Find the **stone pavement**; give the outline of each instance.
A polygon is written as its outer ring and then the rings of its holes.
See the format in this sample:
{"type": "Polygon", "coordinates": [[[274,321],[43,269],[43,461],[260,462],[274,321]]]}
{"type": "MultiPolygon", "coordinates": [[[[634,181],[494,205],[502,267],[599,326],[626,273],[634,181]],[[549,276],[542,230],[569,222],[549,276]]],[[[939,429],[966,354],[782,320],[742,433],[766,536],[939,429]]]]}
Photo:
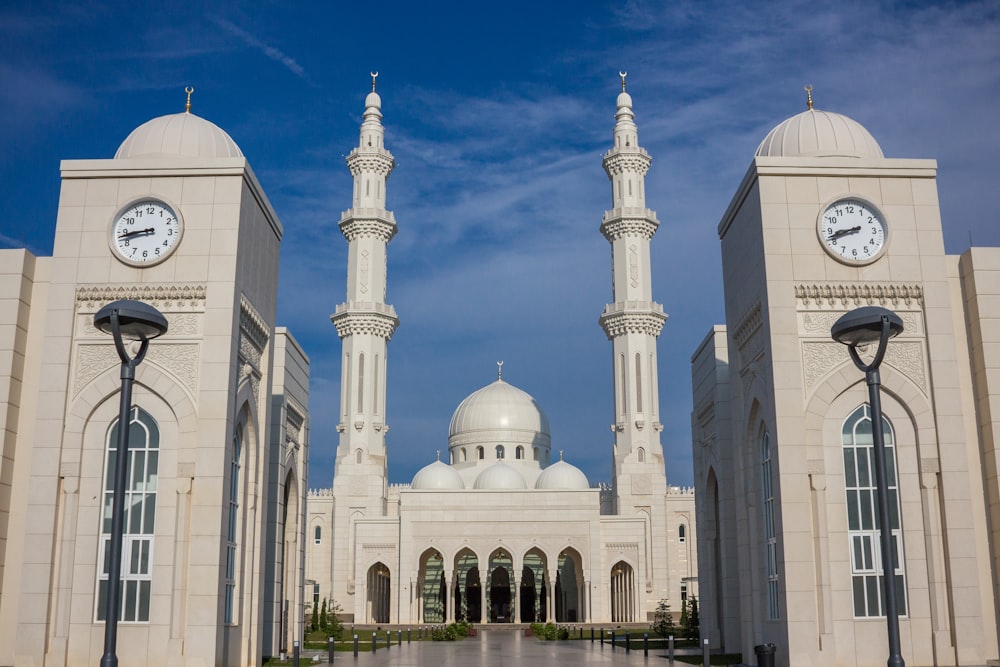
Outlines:
{"type": "MultiPolygon", "coordinates": [[[[405,638],[401,646],[395,644],[388,650],[381,644],[376,653],[362,652],[356,659],[351,652],[336,652],[335,664],[344,667],[421,667],[425,666],[434,667],[549,667],[553,665],[660,665],[667,667],[669,663],[663,649],[650,649],[649,656],[644,658],[642,649],[627,652],[621,647],[613,649],[606,643],[603,647],[597,640],[593,644],[588,640],[564,641],[541,641],[531,637],[525,637],[523,631],[480,629],[478,636],[455,642],[433,642],[429,641],[406,643],[405,638]]],[[[303,658],[303,667],[310,664],[303,658]]]]}

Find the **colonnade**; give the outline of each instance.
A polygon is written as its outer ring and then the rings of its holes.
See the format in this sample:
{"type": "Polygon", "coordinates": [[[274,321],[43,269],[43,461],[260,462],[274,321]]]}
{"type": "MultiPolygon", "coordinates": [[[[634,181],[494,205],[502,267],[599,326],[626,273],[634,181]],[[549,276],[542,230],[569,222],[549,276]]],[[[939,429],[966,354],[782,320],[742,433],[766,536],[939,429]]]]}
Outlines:
{"type": "Polygon", "coordinates": [[[632,567],[626,563],[620,561],[612,568],[611,579],[611,604],[612,622],[633,622],[635,614],[635,603],[634,572],[632,567]]]}

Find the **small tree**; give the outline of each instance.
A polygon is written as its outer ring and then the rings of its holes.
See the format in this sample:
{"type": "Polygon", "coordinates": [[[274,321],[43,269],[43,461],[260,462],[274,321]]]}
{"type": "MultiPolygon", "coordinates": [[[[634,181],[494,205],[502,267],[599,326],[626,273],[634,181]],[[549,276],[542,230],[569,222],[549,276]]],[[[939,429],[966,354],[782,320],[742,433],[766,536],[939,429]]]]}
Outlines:
{"type": "Polygon", "coordinates": [[[689,633],[690,621],[688,610],[688,600],[682,600],[681,612],[679,622],[680,628],[683,635],[687,637],[689,633]]]}
{"type": "Polygon", "coordinates": [[[327,632],[336,639],[341,639],[343,632],[343,625],[339,616],[343,611],[341,606],[335,600],[331,600],[328,610],[327,628],[327,632]]]}
{"type": "Polygon", "coordinates": [[[325,597],[322,603],[320,615],[319,620],[319,628],[325,631],[328,626],[328,620],[327,601],[325,597]]]}
{"type": "Polygon", "coordinates": [[[306,610],[309,615],[309,624],[311,631],[316,632],[318,629],[318,614],[312,603],[306,603],[306,610]]]}
{"type": "Polygon", "coordinates": [[[661,599],[654,614],[653,622],[650,628],[661,636],[666,637],[672,635],[675,631],[675,625],[668,600],[661,599]]]}
{"type": "Polygon", "coordinates": [[[690,638],[695,639],[699,638],[700,634],[700,618],[697,598],[692,594],[690,601],[689,617],[692,634],[690,638]]]}

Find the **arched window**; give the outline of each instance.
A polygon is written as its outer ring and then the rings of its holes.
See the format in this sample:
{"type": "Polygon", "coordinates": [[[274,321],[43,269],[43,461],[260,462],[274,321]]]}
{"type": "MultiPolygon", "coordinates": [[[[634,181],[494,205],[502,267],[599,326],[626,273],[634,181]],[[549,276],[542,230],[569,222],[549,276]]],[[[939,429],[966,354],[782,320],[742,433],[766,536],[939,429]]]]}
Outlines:
{"type": "Polygon", "coordinates": [[[229,469],[227,539],[225,575],[225,594],[224,623],[229,624],[235,624],[237,618],[236,603],[236,592],[239,564],[239,534],[241,519],[239,510],[241,489],[241,463],[243,439],[239,428],[234,435],[230,452],[229,469]]]}
{"type": "Polygon", "coordinates": [[[504,459],[505,455],[505,449],[503,445],[496,445],[496,459],[500,460],[504,459]]]}
{"type": "MultiPolygon", "coordinates": [[[[880,581],[883,571],[877,521],[877,496],[874,469],[874,448],[870,407],[866,404],[856,409],[845,421],[842,430],[842,443],[844,454],[845,485],[852,572],[852,581],[855,617],[879,617],[885,613],[880,581]]],[[[901,528],[897,470],[893,429],[888,420],[883,417],[886,475],[889,492],[890,527],[893,540],[894,569],[897,605],[900,614],[906,615],[905,561],[901,528]]]]}
{"type": "Polygon", "coordinates": [[[466,448],[463,447],[460,451],[460,458],[461,462],[466,462],[467,460],[467,452],[466,448]]]}
{"type": "MultiPolygon", "coordinates": [[[[140,407],[133,407],[129,413],[128,466],[127,484],[124,490],[125,502],[124,530],[122,548],[122,569],[120,622],[148,622],[152,579],[152,562],[158,471],[159,433],[156,421],[140,407]]],[[[117,456],[118,422],[117,417],[107,431],[106,442],[103,508],[98,560],[103,565],[99,574],[96,615],[98,621],[105,621],[110,556],[110,540],[114,491],[114,472],[117,456]]]]}
{"type": "Polygon", "coordinates": [[[477,455],[479,460],[483,460],[485,457],[485,451],[483,447],[478,445],[477,450],[477,455]]]}
{"type": "Polygon", "coordinates": [[[678,542],[683,543],[686,541],[686,525],[681,523],[678,527],[678,542]]]}
{"type": "Polygon", "coordinates": [[[535,461],[539,461],[540,459],[540,454],[539,449],[537,446],[533,448],[533,460],[535,461]]]}
{"type": "Polygon", "coordinates": [[[314,544],[321,544],[321,527],[317,525],[314,529],[314,544]]]}
{"type": "Polygon", "coordinates": [[[524,450],[523,446],[518,446],[515,451],[515,456],[517,460],[520,460],[524,458],[524,450]]]}
{"type": "Polygon", "coordinates": [[[358,464],[362,464],[363,454],[362,449],[358,448],[355,453],[355,457],[357,465],[358,464]]]}
{"type": "Polygon", "coordinates": [[[644,448],[641,447],[637,449],[637,460],[640,464],[641,463],[645,462],[645,452],[644,448]]]}
{"type": "Polygon", "coordinates": [[[763,501],[763,515],[766,558],[768,615],[768,619],[779,619],[778,592],[777,546],[774,512],[773,471],[773,462],[769,439],[769,435],[766,431],[762,436],[760,442],[761,482],[761,493],[763,501]]]}

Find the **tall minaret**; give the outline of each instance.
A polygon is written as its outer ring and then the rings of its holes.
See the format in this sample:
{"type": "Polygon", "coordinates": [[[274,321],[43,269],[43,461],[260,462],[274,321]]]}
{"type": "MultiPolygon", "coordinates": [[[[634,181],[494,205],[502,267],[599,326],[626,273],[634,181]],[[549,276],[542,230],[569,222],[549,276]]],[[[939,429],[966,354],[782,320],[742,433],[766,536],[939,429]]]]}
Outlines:
{"type": "Polygon", "coordinates": [[[613,480],[617,513],[630,514],[637,508],[650,506],[651,496],[665,492],[665,476],[660,434],[656,349],[656,340],[666,319],[661,305],[653,302],[651,288],[650,241],[659,226],[655,212],[645,207],[644,179],[651,162],[649,154],[639,147],[631,97],[625,90],[626,73],[621,72],[622,91],[618,96],[613,148],[604,156],[603,166],[612,183],[612,209],[605,213],[600,230],[612,246],[613,303],[606,306],[599,321],[613,346],[615,440],[613,460],[613,480]]]}
{"type": "Polygon", "coordinates": [[[387,490],[385,437],[388,427],[385,422],[386,361],[387,344],[398,324],[394,308],[386,303],[386,247],[397,230],[393,214],[385,208],[387,179],[395,165],[394,157],[383,146],[384,128],[381,122],[381,100],[375,89],[377,73],[372,73],[372,90],[367,97],[358,146],[345,159],[354,178],[353,207],[343,213],[339,226],[349,245],[346,302],[338,306],[331,319],[342,341],[342,373],[339,433],[334,490],[353,495],[350,504],[369,513],[384,509],[387,490]]]}

